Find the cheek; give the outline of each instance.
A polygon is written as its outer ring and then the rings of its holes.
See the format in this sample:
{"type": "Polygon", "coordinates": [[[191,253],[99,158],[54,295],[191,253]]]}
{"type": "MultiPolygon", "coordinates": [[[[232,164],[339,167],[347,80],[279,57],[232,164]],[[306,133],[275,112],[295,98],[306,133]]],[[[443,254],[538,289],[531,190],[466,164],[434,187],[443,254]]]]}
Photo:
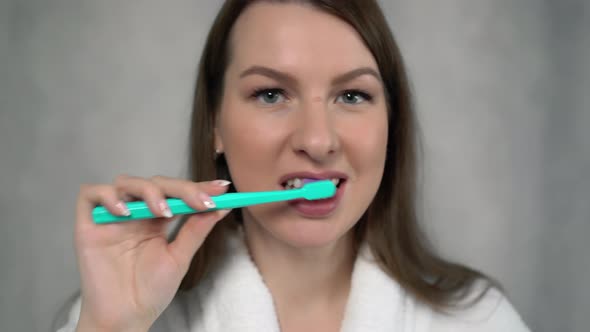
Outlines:
{"type": "Polygon", "coordinates": [[[239,91],[235,91],[234,93],[226,96],[220,115],[220,124],[224,146],[230,149],[237,146],[240,151],[243,147],[248,148],[254,148],[263,147],[281,135],[281,129],[284,125],[280,112],[274,112],[270,110],[261,109],[252,102],[249,102],[239,91]],[[255,144],[251,147],[249,143],[255,144]]]}
{"type": "Polygon", "coordinates": [[[220,124],[220,134],[229,168],[235,187],[240,191],[250,191],[265,190],[264,183],[268,183],[268,176],[273,174],[273,165],[279,152],[281,137],[282,130],[281,123],[257,110],[250,109],[242,103],[228,101],[221,111],[220,124]]]}
{"type": "Polygon", "coordinates": [[[383,169],[385,163],[388,134],[387,116],[375,116],[362,119],[350,124],[343,137],[346,137],[345,145],[350,150],[349,157],[353,168],[357,170],[359,176],[364,175],[382,174],[380,173],[374,173],[383,169]],[[371,173],[365,174],[366,171],[371,173]]]}

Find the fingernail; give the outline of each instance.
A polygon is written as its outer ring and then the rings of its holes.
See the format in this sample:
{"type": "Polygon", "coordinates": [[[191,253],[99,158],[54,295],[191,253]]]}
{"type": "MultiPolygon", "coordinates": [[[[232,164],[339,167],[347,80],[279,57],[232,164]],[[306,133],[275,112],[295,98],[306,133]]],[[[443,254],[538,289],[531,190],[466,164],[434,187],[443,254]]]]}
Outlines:
{"type": "Polygon", "coordinates": [[[131,214],[129,210],[124,202],[121,201],[116,204],[116,207],[119,209],[123,216],[130,216],[131,214]]]}
{"type": "Polygon", "coordinates": [[[173,215],[166,201],[161,201],[159,204],[160,210],[161,210],[164,217],[169,218],[173,217],[173,215]]]}
{"type": "Polygon", "coordinates": [[[231,182],[226,180],[214,180],[216,181],[212,181],[212,182],[214,185],[223,187],[227,186],[231,184],[231,182]]]}
{"type": "Polygon", "coordinates": [[[216,211],[218,214],[218,218],[221,218],[218,220],[222,220],[233,210],[231,209],[224,209],[216,211]]]}
{"type": "Polygon", "coordinates": [[[210,196],[204,193],[199,193],[199,198],[208,209],[215,208],[216,205],[215,204],[210,197],[210,196]]]}

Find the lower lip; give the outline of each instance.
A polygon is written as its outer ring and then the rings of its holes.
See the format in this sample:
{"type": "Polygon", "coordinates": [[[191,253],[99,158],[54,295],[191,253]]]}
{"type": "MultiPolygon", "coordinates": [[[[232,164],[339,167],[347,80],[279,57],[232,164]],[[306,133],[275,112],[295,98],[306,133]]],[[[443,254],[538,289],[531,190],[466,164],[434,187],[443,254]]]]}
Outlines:
{"type": "Polygon", "coordinates": [[[340,200],[343,194],[346,184],[346,180],[345,182],[340,183],[334,196],[330,198],[326,199],[316,200],[306,200],[302,199],[290,201],[288,205],[293,208],[300,214],[303,216],[313,218],[319,218],[329,216],[338,206],[340,200]]]}

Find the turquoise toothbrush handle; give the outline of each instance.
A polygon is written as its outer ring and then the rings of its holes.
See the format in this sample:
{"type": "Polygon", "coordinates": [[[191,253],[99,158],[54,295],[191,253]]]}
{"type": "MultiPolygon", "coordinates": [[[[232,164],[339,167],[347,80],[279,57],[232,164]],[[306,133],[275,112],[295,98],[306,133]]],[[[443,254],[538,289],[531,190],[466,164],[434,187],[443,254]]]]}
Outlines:
{"type": "Polygon", "coordinates": [[[301,197],[301,189],[295,190],[274,191],[262,192],[234,193],[223,194],[223,195],[212,197],[212,199],[216,205],[215,210],[224,209],[232,209],[252,205],[276,202],[288,200],[296,199],[301,197]]]}
{"type": "MultiPolygon", "coordinates": [[[[300,198],[302,189],[291,190],[262,192],[240,193],[229,193],[211,197],[216,206],[215,208],[200,211],[194,210],[181,200],[176,198],[170,198],[166,200],[173,215],[191,214],[214,211],[224,209],[232,209],[251,205],[290,200],[300,198]]],[[[127,217],[113,215],[105,208],[101,206],[95,207],[92,213],[95,224],[98,224],[129,221],[132,220],[158,218],[149,209],[146,203],[142,201],[126,203],[131,215],[127,217]]]]}
{"type": "MultiPolygon", "coordinates": [[[[127,202],[126,205],[130,213],[130,216],[124,216],[112,215],[104,206],[98,206],[93,209],[92,216],[95,224],[101,224],[130,221],[141,219],[148,219],[157,218],[160,216],[155,216],[150,210],[146,203],[142,201],[138,201],[134,202],[127,202]]],[[[166,200],[173,214],[183,214],[190,213],[194,210],[187,206],[182,200],[174,198],[170,198],[166,200]]]]}

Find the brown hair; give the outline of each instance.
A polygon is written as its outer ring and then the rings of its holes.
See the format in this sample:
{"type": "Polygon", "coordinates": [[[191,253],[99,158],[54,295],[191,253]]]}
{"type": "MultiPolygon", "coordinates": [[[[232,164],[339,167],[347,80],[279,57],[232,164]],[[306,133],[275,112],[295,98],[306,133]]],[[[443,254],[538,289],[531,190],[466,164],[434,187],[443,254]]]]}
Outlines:
{"type": "MultiPolygon", "coordinates": [[[[276,0],[272,2],[295,2],[307,4],[340,18],[355,28],[376,60],[381,74],[388,103],[389,119],[389,133],[384,175],[376,196],[364,215],[354,227],[357,247],[363,240],[367,243],[383,270],[413,296],[437,310],[447,309],[455,306],[469,295],[478,280],[486,281],[486,285],[470,304],[480,299],[491,286],[500,287],[495,281],[470,268],[444,260],[432,250],[420,230],[415,206],[417,174],[416,166],[417,128],[408,81],[400,52],[378,3],[373,0],[328,0],[300,1],[276,0]]],[[[200,62],[195,91],[190,136],[190,176],[193,181],[203,181],[219,178],[231,179],[224,157],[214,158],[213,129],[216,115],[223,97],[224,75],[231,58],[230,39],[232,27],[242,12],[256,0],[229,0],[224,3],[209,33],[200,62]]],[[[234,211],[225,218],[233,219],[218,223],[194,257],[190,267],[181,284],[180,290],[187,290],[194,287],[220,257],[227,233],[241,221],[240,211],[234,211]]]]}

